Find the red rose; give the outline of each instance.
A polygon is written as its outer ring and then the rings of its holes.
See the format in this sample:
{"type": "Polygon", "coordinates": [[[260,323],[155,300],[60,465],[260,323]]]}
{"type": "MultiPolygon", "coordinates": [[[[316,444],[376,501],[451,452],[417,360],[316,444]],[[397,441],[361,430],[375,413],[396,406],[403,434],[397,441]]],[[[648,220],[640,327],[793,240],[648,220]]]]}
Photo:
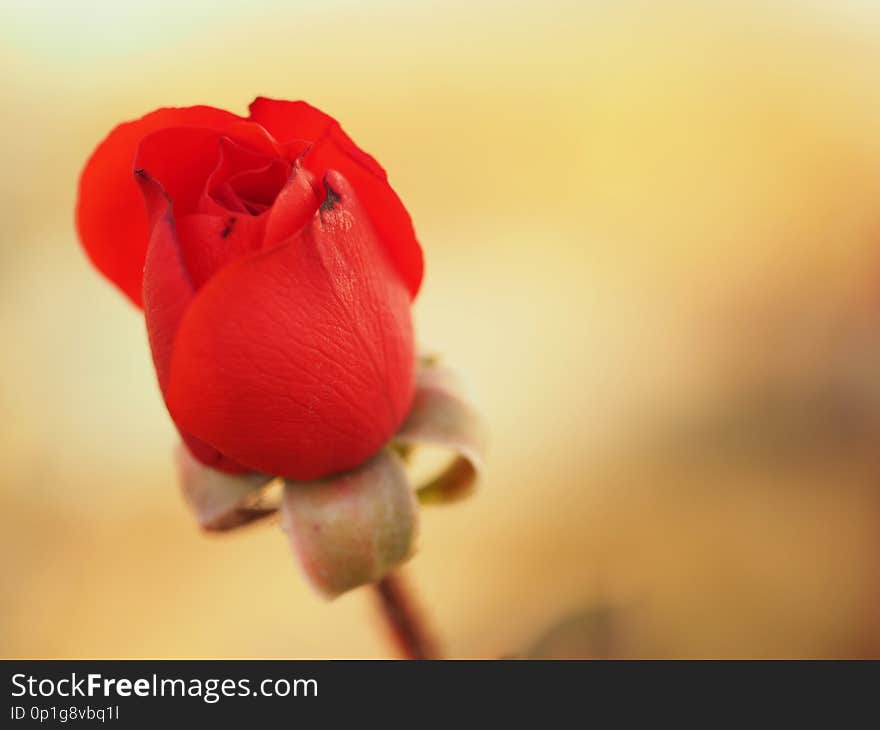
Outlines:
{"type": "Polygon", "coordinates": [[[297,479],[312,479],[359,465],[383,446],[401,424],[413,399],[415,357],[409,307],[422,278],[422,256],[409,216],[378,163],[355,145],[335,120],[305,103],[256,99],[247,118],[206,106],[161,109],[115,128],[96,149],[81,175],[76,217],[80,239],[95,265],[143,310],[159,383],[170,413],[192,453],[204,463],[228,472],[255,471],[297,479]]]}

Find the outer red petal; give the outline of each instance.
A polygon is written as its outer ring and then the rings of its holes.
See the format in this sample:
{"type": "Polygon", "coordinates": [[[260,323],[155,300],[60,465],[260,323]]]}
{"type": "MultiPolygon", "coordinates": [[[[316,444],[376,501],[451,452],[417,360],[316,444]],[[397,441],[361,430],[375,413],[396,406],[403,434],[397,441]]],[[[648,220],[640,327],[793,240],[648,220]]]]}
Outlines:
{"type": "Polygon", "coordinates": [[[376,160],[359,148],[332,117],[302,101],[279,101],[259,97],[249,106],[251,119],[261,124],[282,144],[296,140],[307,140],[314,143],[303,159],[303,164],[320,178],[326,170],[333,169],[339,172],[350,182],[412,297],[418,293],[423,274],[423,256],[409,215],[399,198],[388,182],[386,173],[376,160]]]}
{"type": "Polygon", "coordinates": [[[173,345],[180,322],[193,299],[195,290],[185,265],[178,241],[172,210],[172,203],[160,184],[142,170],[136,177],[142,189],[151,233],[143,273],[143,300],[149,340],[160,387],[164,394],[166,389],[173,345]]]}
{"type": "Polygon", "coordinates": [[[322,138],[336,122],[334,118],[303,101],[284,101],[258,97],[249,105],[250,119],[262,125],[277,140],[283,144],[298,140],[312,143],[322,138]]]}
{"type": "Polygon", "coordinates": [[[141,305],[143,269],[149,237],[149,229],[142,198],[132,177],[133,162],[138,144],[147,134],[168,126],[195,125],[219,129],[241,118],[229,112],[206,106],[165,108],[154,111],[137,120],[118,125],[96,148],[81,174],[76,211],[76,224],[82,244],[96,267],[113,282],[137,305],[141,305]]]}
{"type": "Polygon", "coordinates": [[[167,127],[145,136],[139,144],[134,161],[135,170],[143,172],[161,185],[172,202],[175,218],[196,211],[209,179],[222,159],[221,143],[223,136],[219,130],[203,127],[167,127]]]}
{"type": "MultiPolygon", "coordinates": [[[[143,274],[143,301],[149,339],[160,388],[166,396],[170,362],[178,329],[184,315],[193,300],[194,290],[179,249],[170,200],[160,185],[142,172],[137,177],[143,191],[151,234],[143,274]]],[[[200,461],[223,471],[240,472],[245,468],[225,457],[215,449],[180,429],[182,438],[193,453],[200,461]]]]}
{"type": "Polygon", "coordinates": [[[328,169],[336,169],[348,179],[356,191],[378,234],[413,298],[418,294],[423,274],[423,254],[415,234],[410,216],[392,187],[388,184],[385,172],[374,159],[359,149],[338,125],[333,127],[325,138],[314,145],[304,160],[304,164],[317,174],[328,169]]]}
{"type": "Polygon", "coordinates": [[[317,478],[358,465],[382,447],[401,423],[411,402],[414,384],[414,359],[409,293],[388,262],[381,245],[347,182],[331,171],[325,181],[331,193],[314,218],[291,242],[240,260],[223,269],[202,288],[187,311],[177,335],[169,375],[167,397],[172,416],[181,427],[253,470],[299,479],[317,478]]]}

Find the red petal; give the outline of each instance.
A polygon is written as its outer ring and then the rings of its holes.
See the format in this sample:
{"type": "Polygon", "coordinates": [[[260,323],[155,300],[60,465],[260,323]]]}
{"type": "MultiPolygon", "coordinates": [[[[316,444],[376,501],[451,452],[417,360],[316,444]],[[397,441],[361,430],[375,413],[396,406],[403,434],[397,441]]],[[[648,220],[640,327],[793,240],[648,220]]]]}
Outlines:
{"type": "Polygon", "coordinates": [[[272,206],[277,196],[285,185],[291,173],[291,166],[286,160],[275,158],[262,168],[241,171],[230,177],[228,184],[242,202],[257,215],[272,206]]]}
{"type": "Polygon", "coordinates": [[[194,288],[199,289],[217,272],[234,259],[259,250],[263,239],[266,221],[266,216],[252,216],[247,213],[220,216],[216,215],[196,214],[183,216],[177,222],[177,233],[181,251],[194,288]]]}
{"type": "Polygon", "coordinates": [[[385,171],[372,157],[360,149],[331,117],[302,101],[292,102],[272,100],[260,97],[250,105],[251,119],[257,121],[282,143],[305,139],[314,144],[304,157],[303,164],[320,178],[326,170],[333,169],[341,173],[351,183],[398,272],[403,279],[412,297],[418,293],[423,273],[423,260],[421,248],[416,238],[410,216],[395,192],[388,183],[385,171]]]}
{"type": "Polygon", "coordinates": [[[240,144],[269,157],[283,156],[283,149],[266,128],[259,124],[248,120],[242,120],[232,124],[224,130],[226,134],[240,144]]]}
{"type": "Polygon", "coordinates": [[[221,162],[221,142],[223,135],[218,130],[196,127],[169,127],[147,135],[140,143],[135,158],[135,168],[160,183],[173,204],[175,217],[196,211],[208,180],[221,162]]]}
{"type": "Polygon", "coordinates": [[[194,288],[183,261],[177,239],[171,202],[159,183],[143,171],[137,177],[142,189],[152,229],[143,272],[143,303],[150,345],[161,390],[165,392],[174,340],[180,323],[193,298],[194,288]]]}
{"type": "Polygon", "coordinates": [[[405,417],[413,395],[414,359],[409,295],[399,278],[390,269],[373,230],[345,180],[330,172],[326,182],[333,192],[312,221],[291,242],[232,263],[207,282],[186,312],[175,343],[168,383],[168,404],[176,423],[253,470],[300,479],[312,479],[361,464],[387,441],[405,417]]]}
{"type": "Polygon", "coordinates": [[[226,199],[222,190],[226,185],[230,177],[237,172],[243,170],[264,167],[273,159],[248,147],[242,145],[227,137],[222,137],[219,142],[219,150],[216,161],[216,165],[207,178],[197,209],[199,213],[223,213],[222,208],[213,198],[220,198],[229,210],[245,212],[244,205],[233,203],[230,208],[230,200],[226,199]]]}
{"type": "MultiPolygon", "coordinates": [[[[166,395],[171,357],[179,326],[193,298],[193,287],[183,262],[177,240],[170,200],[160,185],[142,172],[137,177],[143,191],[152,231],[146,255],[143,276],[143,303],[150,345],[161,391],[166,395]]],[[[216,450],[180,429],[183,440],[198,459],[215,468],[232,472],[242,472],[244,468],[225,457],[216,450]]]]}
{"type": "Polygon", "coordinates": [[[162,128],[175,125],[195,125],[218,129],[241,118],[226,111],[205,106],[184,108],[165,108],[157,110],[137,120],[119,125],[96,148],[82,172],[76,209],[76,222],[81,242],[96,267],[113,282],[137,305],[141,304],[143,270],[149,236],[149,230],[141,196],[132,175],[136,150],[142,138],[148,134],[162,128]]]}
{"type": "Polygon", "coordinates": [[[318,207],[319,201],[316,195],[313,174],[295,162],[293,172],[268,213],[263,248],[271,248],[298,233],[311,219],[318,207]]]}
{"type": "MultiPolygon", "coordinates": [[[[208,278],[234,258],[260,248],[266,218],[251,216],[252,208],[272,200],[289,175],[290,165],[285,160],[267,157],[239,144],[215,130],[193,127],[171,127],[147,135],[139,146],[136,163],[144,173],[161,184],[173,203],[181,250],[194,287],[198,289],[208,278]],[[213,210],[214,215],[189,215],[193,211],[213,210]],[[233,212],[225,211],[218,200],[233,212]]],[[[248,122],[247,127],[260,128],[248,122]]]]}
{"type": "Polygon", "coordinates": [[[327,169],[335,169],[345,176],[352,184],[363,204],[375,229],[413,298],[418,294],[423,274],[423,258],[421,248],[416,238],[410,216],[397,195],[388,183],[384,170],[370,156],[358,149],[342,130],[337,125],[323,141],[316,143],[305,158],[304,164],[318,174],[327,169]]]}
{"type": "Polygon", "coordinates": [[[332,117],[303,101],[281,101],[258,96],[249,106],[250,119],[260,124],[276,139],[283,144],[297,140],[311,142],[321,139],[336,122],[332,117]]]}

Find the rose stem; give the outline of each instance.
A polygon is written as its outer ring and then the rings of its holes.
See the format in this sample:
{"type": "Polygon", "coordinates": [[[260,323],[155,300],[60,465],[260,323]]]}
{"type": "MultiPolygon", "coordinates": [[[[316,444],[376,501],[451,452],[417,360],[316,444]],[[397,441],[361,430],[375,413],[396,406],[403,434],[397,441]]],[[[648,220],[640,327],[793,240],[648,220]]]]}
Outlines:
{"type": "Polygon", "coordinates": [[[376,593],[393,640],[402,656],[407,659],[438,659],[439,653],[435,643],[426,630],[424,620],[420,614],[402,577],[398,574],[390,573],[375,585],[376,593]]]}

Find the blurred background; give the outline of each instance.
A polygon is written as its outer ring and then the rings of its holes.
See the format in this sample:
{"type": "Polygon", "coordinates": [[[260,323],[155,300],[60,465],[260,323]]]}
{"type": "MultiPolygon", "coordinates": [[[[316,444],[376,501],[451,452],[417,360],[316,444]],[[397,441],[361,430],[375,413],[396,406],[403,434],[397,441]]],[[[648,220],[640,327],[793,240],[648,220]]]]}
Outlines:
{"type": "Polygon", "coordinates": [[[880,8],[873,0],[595,2],[260,0],[119,2],[0,0],[0,508],[0,655],[7,657],[379,657],[390,651],[369,592],[358,591],[327,604],[300,577],[278,525],[260,525],[221,537],[199,534],[176,489],[172,456],[176,438],[155,383],[142,316],[86,262],[72,227],[76,180],[87,155],[112,126],[159,106],[207,103],[243,114],[254,95],[307,99],[339,118],[352,136],[381,161],[411,212],[427,257],[427,277],[415,312],[420,341],[467,375],[494,435],[487,478],[469,502],[424,510],[420,552],[406,570],[449,656],[858,657],[880,655],[880,8]]]}

